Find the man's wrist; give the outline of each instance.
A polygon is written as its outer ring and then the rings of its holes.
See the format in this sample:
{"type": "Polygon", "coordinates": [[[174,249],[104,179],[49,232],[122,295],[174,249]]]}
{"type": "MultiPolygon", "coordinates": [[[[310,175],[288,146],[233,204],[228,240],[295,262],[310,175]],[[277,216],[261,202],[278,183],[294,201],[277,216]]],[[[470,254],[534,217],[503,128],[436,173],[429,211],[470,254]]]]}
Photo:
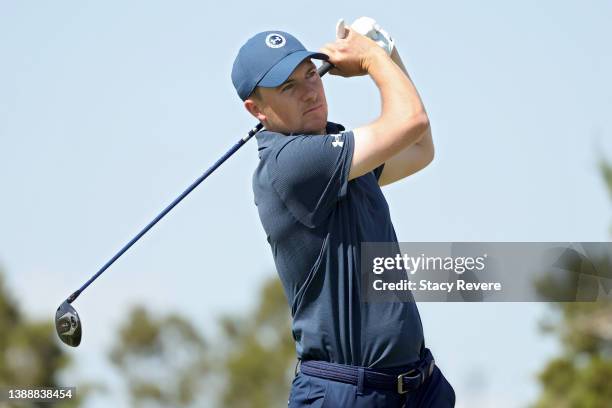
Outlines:
{"type": "Polygon", "coordinates": [[[364,63],[364,67],[367,73],[371,75],[381,63],[385,64],[383,63],[390,61],[389,55],[380,47],[376,46],[375,48],[372,48],[370,52],[366,58],[364,63]]]}

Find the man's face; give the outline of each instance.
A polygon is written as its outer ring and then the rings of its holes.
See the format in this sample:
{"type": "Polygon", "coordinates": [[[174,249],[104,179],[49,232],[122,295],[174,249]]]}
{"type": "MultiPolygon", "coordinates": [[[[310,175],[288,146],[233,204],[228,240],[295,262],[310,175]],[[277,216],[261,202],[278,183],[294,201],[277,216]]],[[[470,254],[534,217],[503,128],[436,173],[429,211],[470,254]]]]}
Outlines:
{"type": "Polygon", "coordinates": [[[275,88],[258,87],[259,97],[248,99],[244,102],[247,110],[262,122],[267,130],[283,133],[318,134],[325,134],[328,111],[325,95],[321,79],[315,66],[309,58],[300,64],[283,84],[275,88]]]}

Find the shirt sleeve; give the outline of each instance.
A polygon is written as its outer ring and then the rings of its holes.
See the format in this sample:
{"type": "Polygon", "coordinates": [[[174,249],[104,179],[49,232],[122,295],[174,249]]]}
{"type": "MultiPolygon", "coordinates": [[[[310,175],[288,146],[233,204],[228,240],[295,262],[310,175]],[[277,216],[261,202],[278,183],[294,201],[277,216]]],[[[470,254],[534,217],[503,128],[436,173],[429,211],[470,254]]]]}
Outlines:
{"type": "Polygon", "coordinates": [[[382,173],[384,169],[385,163],[383,163],[378,167],[373,170],[375,176],[377,181],[379,180],[382,173]]]}
{"type": "Polygon", "coordinates": [[[288,136],[269,159],[269,175],[272,185],[287,208],[297,220],[306,226],[313,228],[317,226],[328,217],[337,202],[347,195],[348,179],[353,154],[354,138],[352,130],[337,134],[288,136]]]}

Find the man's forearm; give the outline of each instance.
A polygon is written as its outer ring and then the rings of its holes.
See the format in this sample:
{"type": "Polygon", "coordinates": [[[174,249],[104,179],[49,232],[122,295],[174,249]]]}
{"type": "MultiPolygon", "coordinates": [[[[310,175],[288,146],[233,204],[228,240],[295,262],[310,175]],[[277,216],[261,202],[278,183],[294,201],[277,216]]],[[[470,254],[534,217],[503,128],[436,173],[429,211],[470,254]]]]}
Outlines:
{"type": "Polygon", "coordinates": [[[397,64],[409,79],[410,77],[397,50],[397,47],[394,47],[392,52],[390,56],[393,61],[397,64]]]}
{"type": "MultiPolygon", "coordinates": [[[[390,56],[392,60],[404,73],[408,77],[411,81],[411,79],[407,70],[403,63],[396,46],[394,47],[392,52],[390,56]]],[[[415,144],[422,145],[433,145],[431,130],[429,127],[428,129],[415,144]]]]}
{"type": "Polygon", "coordinates": [[[409,76],[404,73],[399,65],[395,63],[380,49],[380,52],[371,59],[368,69],[368,73],[377,85],[381,94],[382,104],[382,111],[380,119],[387,120],[409,122],[416,120],[421,121],[426,115],[425,110],[417,91],[409,76]]]}

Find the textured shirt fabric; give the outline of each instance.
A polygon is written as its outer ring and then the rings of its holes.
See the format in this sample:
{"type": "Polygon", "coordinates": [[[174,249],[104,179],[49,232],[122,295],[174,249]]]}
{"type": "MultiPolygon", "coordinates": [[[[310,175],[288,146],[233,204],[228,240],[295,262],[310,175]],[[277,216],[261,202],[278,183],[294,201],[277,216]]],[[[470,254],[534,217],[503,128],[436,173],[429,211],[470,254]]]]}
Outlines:
{"type": "Polygon", "coordinates": [[[328,122],[325,135],[282,134],[264,130],[256,135],[260,160],[252,178],[255,201],[291,310],[293,332],[298,358],[322,360],[337,363],[379,368],[404,366],[418,360],[423,340],[422,325],[415,301],[370,303],[364,301],[361,289],[360,242],[397,242],[387,203],[378,184],[383,166],[358,178],[348,181],[354,145],[354,134],[338,124],[328,122]]]}

